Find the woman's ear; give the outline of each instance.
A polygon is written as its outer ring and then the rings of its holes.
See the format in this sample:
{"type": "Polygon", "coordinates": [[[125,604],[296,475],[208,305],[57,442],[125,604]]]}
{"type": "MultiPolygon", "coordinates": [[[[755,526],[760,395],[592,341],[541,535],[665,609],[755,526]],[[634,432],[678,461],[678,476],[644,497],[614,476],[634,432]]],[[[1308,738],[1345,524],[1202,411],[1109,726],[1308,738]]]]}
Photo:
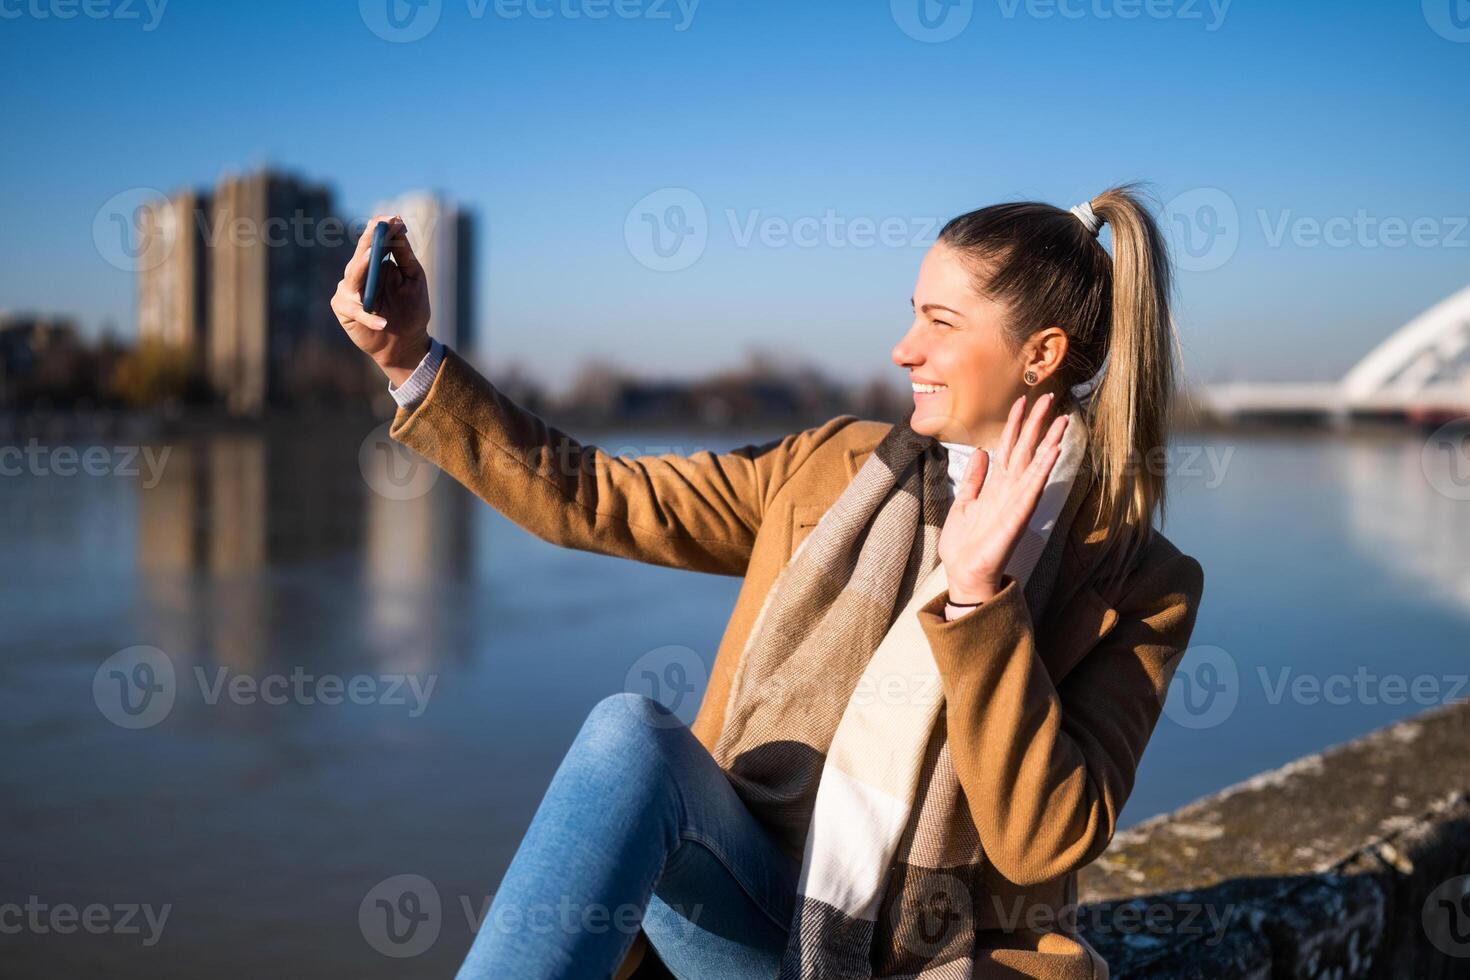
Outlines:
{"type": "Polygon", "coordinates": [[[1059,370],[1065,361],[1069,343],[1066,333],[1061,327],[1053,325],[1039,330],[1030,337],[1023,349],[1023,370],[1033,372],[1038,378],[1037,383],[1042,383],[1059,370]]]}

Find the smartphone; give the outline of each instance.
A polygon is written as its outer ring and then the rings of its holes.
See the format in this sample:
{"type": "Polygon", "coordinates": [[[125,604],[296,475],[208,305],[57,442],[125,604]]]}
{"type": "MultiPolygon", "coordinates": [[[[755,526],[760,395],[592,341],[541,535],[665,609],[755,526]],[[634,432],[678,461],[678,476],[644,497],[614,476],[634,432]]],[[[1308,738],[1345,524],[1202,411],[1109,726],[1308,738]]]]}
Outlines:
{"type": "Polygon", "coordinates": [[[362,298],[362,306],[365,312],[374,313],[377,301],[381,267],[386,253],[389,226],[388,222],[380,221],[374,226],[370,255],[362,298]]]}

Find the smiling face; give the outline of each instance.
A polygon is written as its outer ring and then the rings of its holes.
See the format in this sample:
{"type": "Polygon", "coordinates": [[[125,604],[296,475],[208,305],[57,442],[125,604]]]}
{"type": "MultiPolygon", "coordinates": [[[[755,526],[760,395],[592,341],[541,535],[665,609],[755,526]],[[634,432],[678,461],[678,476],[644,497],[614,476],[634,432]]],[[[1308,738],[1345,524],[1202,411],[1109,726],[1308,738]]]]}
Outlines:
{"type": "Polygon", "coordinates": [[[909,372],[915,407],[910,423],[915,432],[948,441],[990,447],[998,441],[1012,403],[1024,393],[1034,397],[1054,388],[1055,370],[1065,356],[1065,335],[1059,328],[1049,328],[1031,336],[1019,351],[1014,348],[1006,333],[1008,309],[1003,303],[976,293],[971,271],[953,248],[939,241],[928,251],[921,265],[912,300],[915,315],[911,326],[892,351],[892,361],[909,372]],[[1039,383],[1028,386],[1022,378],[1028,368],[1038,374],[1039,383]]]}

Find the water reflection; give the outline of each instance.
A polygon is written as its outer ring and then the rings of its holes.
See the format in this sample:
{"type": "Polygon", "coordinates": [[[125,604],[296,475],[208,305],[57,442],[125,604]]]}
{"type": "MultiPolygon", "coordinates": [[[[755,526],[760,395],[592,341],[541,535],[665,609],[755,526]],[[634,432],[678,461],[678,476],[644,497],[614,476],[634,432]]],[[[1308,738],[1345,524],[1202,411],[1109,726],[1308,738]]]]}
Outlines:
{"type": "Polygon", "coordinates": [[[1338,463],[1336,484],[1343,488],[1349,540],[1367,560],[1381,562],[1411,585],[1456,610],[1470,609],[1470,501],[1451,493],[1465,485],[1463,463],[1446,452],[1425,451],[1425,444],[1415,439],[1392,438],[1356,440],[1331,457],[1338,463]]]}
{"type": "MultiPolygon", "coordinates": [[[[477,905],[494,887],[561,755],[592,703],[621,686],[642,655],[675,643],[711,658],[740,582],[557,549],[535,540],[445,477],[421,495],[396,500],[370,489],[359,464],[369,426],[217,434],[173,443],[161,479],[7,477],[0,520],[0,564],[10,570],[0,591],[0,740],[17,747],[0,774],[0,899],[48,888],[58,900],[175,901],[170,933],[145,959],[114,937],[70,937],[65,956],[77,975],[189,977],[216,972],[397,977],[405,965],[375,953],[357,930],[356,910],[365,893],[391,874],[424,874],[455,908],[461,895],[477,905]],[[402,706],[207,704],[193,680],[195,667],[237,675],[406,673],[438,680],[428,710],[414,717],[402,706]],[[93,676],[106,657],[139,643],[166,650],[181,679],[177,706],[156,728],[127,732],[104,719],[92,697],[93,676]]],[[[1206,589],[1194,641],[1229,651],[1245,686],[1234,714],[1218,727],[1194,732],[1162,720],[1122,818],[1125,825],[1417,709],[1417,704],[1304,705],[1264,698],[1258,671],[1352,672],[1357,666],[1439,676],[1465,670],[1464,637],[1470,618],[1470,504],[1437,492],[1421,468],[1422,438],[1410,433],[1376,439],[1217,436],[1198,442],[1226,467],[1174,475],[1167,532],[1206,567],[1206,589]]],[[[410,972],[448,976],[472,938],[466,927],[446,931],[410,972]]],[[[772,436],[659,436],[603,436],[601,446],[733,446],[772,436]]],[[[38,941],[12,948],[18,975],[47,973],[56,949],[38,941]]]]}

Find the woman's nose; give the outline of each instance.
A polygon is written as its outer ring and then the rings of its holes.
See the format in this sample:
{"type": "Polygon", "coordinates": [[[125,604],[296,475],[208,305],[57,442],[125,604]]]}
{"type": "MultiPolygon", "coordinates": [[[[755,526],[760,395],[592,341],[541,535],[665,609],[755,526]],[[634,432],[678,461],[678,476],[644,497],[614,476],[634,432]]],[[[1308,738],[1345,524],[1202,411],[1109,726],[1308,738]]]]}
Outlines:
{"type": "Polygon", "coordinates": [[[919,345],[914,342],[914,332],[912,327],[892,349],[891,356],[894,363],[899,367],[910,368],[922,363],[922,355],[919,345]]]}

